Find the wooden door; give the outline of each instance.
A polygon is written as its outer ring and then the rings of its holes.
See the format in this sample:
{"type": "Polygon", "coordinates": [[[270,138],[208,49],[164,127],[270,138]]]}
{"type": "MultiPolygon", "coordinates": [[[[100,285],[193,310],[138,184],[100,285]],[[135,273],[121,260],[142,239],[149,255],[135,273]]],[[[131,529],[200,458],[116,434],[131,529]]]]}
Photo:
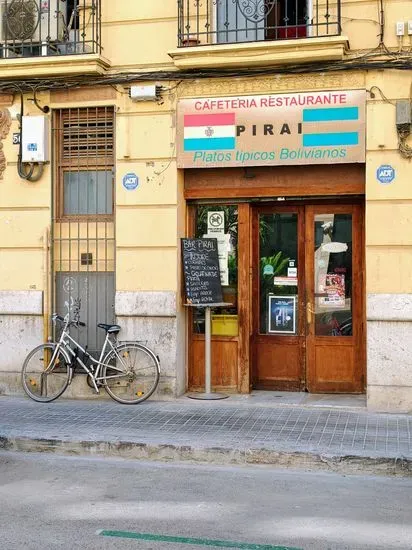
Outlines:
{"type": "Polygon", "coordinates": [[[305,277],[307,302],[306,307],[307,338],[306,345],[306,383],[308,391],[316,393],[359,393],[364,391],[365,379],[364,294],[363,229],[362,207],[358,205],[324,205],[306,207],[305,231],[306,235],[305,257],[306,269],[305,277]]]}
{"type": "Polygon", "coordinates": [[[300,206],[280,206],[278,207],[259,207],[254,210],[252,243],[253,257],[253,299],[252,382],[254,388],[298,391],[304,389],[305,379],[305,297],[304,226],[304,208],[300,206]]]}
{"type": "Polygon", "coordinates": [[[357,204],[339,205],[328,204],[312,205],[256,207],[253,214],[252,248],[253,254],[253,293],[252,382],[254,388],[297,391],[306,390],[315,393],[360,393],[364,391],[365,379],[365,318],[363,236],[363,207],[357,204]]]}

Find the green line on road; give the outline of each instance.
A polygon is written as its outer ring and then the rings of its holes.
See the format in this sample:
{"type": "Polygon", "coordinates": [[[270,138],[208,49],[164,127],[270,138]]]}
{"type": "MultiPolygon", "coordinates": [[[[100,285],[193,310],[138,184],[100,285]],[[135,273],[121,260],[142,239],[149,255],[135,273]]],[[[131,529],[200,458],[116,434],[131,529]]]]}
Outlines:
{"type": "Polygon", "coordinates": [[[108,537],[113,537],[133,539],[162,542],[186,544],[209,546],[225,548],[233,548],[245,550],[303,550],[297,548],[281,546],[277,546],[238,542],[230,541],[184,537],[161,535],[123,531],[107,530],[99,530],[96,534],[108,537]]]}

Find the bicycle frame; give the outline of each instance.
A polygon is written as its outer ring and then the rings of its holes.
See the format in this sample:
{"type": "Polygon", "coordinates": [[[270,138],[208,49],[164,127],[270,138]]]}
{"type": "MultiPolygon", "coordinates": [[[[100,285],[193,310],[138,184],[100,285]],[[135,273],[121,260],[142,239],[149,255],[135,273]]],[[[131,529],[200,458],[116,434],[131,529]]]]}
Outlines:
{"type": "MultiPolygon", "coordinates": [[[[67,320],[50,361],[50,366],[52,366],[57,355],[62,348],[68,357],[72,357],[83,369],[90,377],[96,391],[96,393],[100,393],[96,382],[108,380],[123,377],[127,371],[127,367],[126,367],[111,340],[109,333],[106,333],[106,337],[98,360],[94,359],[90,354],[89,358],[96,367],[96,369],[90,369],[80,358],[70,345],[71,342],[77,349],[86,354],[87,352],[70,334],[68,331],[70,324],[67,320]],[[112,350],[126,369],[123,371],[113,365],[109,365],[103,362],[103,359],[106,355],[106,348],[109,348],[107,353],[112,350]],[[122,374],[101,377],[99,376],[100,372],[103,367],[108,367],[112,370],[122,374]]],[[[71,383],[73,376],[73,369],[72,360],[71,365],[69,384],[71,383]]],[[[45,370],[47,371],[49,367],[45,370]]]]}

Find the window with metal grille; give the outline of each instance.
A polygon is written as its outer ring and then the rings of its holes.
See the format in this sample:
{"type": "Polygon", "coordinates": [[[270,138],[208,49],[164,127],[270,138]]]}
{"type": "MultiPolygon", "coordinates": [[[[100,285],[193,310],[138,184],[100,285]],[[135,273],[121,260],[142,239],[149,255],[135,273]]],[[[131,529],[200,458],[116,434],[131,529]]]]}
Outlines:
{"type": "Polygon", "coordinates": [[[111,218],[113,214],[114,190],[113,179],[114,163],[114,107],[89,107],[87,108],[63,109],[55,111],[54,120],[55,148],[57,155],[56,172],[57,188],[56,205],[59,218],[76,217],[111,218]]]}
{"type": "Polygon", "coordinates": [[[52,255],[54,277],[53,308],[63,315],[72,314],[75,303],[81,301],[81,319],[88,326],[75,334],[82,346],[88,346],[90,353],[96,357],[106,335],[97,327],[97,323],[105,322],[109,324],[114,322],[115,274],[114,155],[115,135],[114,107],[90,107],[86,108],[71,108],[56,110],[53,117],[54,169],[53,238],[52,255]]]}

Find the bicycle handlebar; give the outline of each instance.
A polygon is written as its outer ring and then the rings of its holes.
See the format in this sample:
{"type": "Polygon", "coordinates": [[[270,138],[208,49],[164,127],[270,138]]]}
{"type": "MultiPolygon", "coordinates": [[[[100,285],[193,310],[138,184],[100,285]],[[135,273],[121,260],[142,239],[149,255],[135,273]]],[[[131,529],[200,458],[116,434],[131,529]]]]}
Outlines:
{"type": "Polygon", "coordinates": [[[57,314],[53,314],[52,319],[53,321],[57,321],[64,322],[64,318],[60,316],[57,314]]]}
{"type": "Polygon", "coordinates": [[[73,326],[82,327],[86,327],[86,323],[79,321],[73,321],[75,320],[69,321],[57,314],[53,314],[52,319],[54,322],[57,321],[64,323],[67,323],[67,326],[73,326]]]}

